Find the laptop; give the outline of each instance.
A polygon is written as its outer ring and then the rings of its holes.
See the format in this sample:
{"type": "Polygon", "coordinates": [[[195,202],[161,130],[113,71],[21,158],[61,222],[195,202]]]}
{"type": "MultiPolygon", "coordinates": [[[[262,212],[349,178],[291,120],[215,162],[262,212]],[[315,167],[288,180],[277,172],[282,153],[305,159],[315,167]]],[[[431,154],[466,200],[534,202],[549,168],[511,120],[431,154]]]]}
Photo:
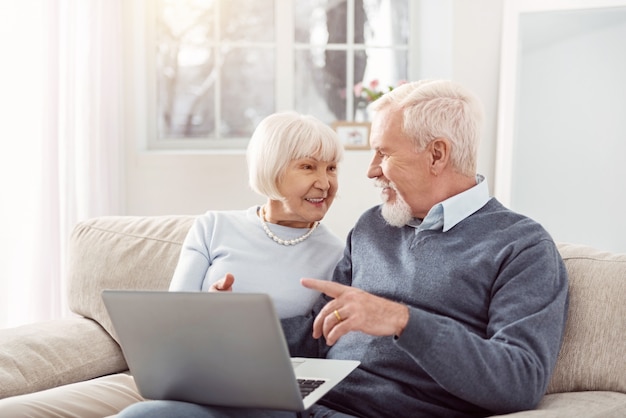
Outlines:
{"type": "Polygon", "coordinates": [[[142,396],[147,399],[174,400],[220,406],[301,411],[309,408],[359,365],[359,361],[303,358],[290,358],[282,328],[270,297],[264,294],[117,290],[104,290],[102,295],[131,373],[142,396]]]}

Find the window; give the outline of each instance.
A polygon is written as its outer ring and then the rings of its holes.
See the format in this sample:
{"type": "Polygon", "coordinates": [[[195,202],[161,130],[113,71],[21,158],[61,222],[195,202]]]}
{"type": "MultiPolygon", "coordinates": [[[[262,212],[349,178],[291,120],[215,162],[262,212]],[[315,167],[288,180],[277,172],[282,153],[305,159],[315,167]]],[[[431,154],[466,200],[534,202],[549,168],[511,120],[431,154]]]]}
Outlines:
{"type": "Polygon", "coordinates": [[[411,1],[404,0],[158,0],[148,15],[148,41],[153,40],[156,44],[154,56],[146,52],[147,71],[156,73],[147,86],[149,96],[148,120],[153,122],[150,149],[167,149],[243,148],[253,130],[262,118],[278,110],[291,109],[314,115],[330,124],[337,120],[363,120],[362,108],[353,95],[353,85],[362,81],[378,80],[383,85],[396,85],[398,81],[410,78],[410,45],[416,43],[410,29],[411,1]]]}
{"type": "Polygon", "coordinates": [[[339,120],[349,120],[361,119],[353,93],[353,87],[357,82],[377,80],[383,84],[394,85],[399,81],[408,79],[409,5],[408,0],[391,1],[377,0],[335,1],[318,1],[298,0],[296,4],[294,43],[295,80],[294,87],[295,93],[294,108],[303,113],[311,113],[329,123],[339,120]]]}

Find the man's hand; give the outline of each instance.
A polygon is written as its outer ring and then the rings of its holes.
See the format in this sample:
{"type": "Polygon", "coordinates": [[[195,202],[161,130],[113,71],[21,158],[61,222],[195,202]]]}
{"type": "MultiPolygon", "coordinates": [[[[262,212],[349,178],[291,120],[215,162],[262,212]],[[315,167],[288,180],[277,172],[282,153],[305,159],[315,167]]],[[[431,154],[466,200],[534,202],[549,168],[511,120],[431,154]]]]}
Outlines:
{"type": "Polygon", "coordinates": [[[315,319],[313,326],[313,338],[320,338],[323,334],[327,344],[332,346],[341,336],[351,331],[360,331],[370,335],[383,336],[400,335],[404,329],[409,319],[409,311],[405,305],[376,296],[359,289],[328,281],[306,278],[302,278],[301,282],[304,287],[319,291],[334,299],[327,303],[315,319]]]}
{"type": "Polygon", "coordinates": [[[209,292],[231,292],[233,284],[235,279],[233,274],[227,273],[223,278],[217,281],[210,286],[209,292]]]}

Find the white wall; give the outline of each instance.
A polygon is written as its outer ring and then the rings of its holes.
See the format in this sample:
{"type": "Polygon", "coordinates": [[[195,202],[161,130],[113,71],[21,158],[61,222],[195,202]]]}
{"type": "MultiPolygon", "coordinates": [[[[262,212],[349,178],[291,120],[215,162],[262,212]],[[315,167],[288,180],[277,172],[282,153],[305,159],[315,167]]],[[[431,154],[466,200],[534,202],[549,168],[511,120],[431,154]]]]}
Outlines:
{"type": "Polygon", "coordinates": [[[482,101],[485,109],[485,120],[483,136],[479,150],[478,171],[487,177],[492,192],[495,181],[495,163],[498,105],[498,92],[500,68],[500,55],[502,23],[503,0],[455,0],[453,48],[453,79],[459,82],[475,92],[482,101]]]}
{"type": "MultiPolygon", "coordinates": [[[[244,155],[240,152],[219,154],[199,153],[170,154],[133,151],[127,170],[128,176],[127,215],[199,214],[208,210],[235,209],[246,208],[255,204],[264,203],[264,199],[250,190],[247,183],[247,172],[244,155]]],[[[339,182],[339,192],[335,202],[323,222],[343,238],[362,211],[380,202],[378,192],[365,175],[367,166],[371,155],[369,151],[349,151],[340,169],[339,182]]]]}
{"type": "Polygon", "coordinates": [[[626,8],[584,13],[578,22],[572,14],[562,14],[566,20],[561,21],[558,14],[546,14],[545,31],[537,32],[541,26],[537,19],[544,16],[529,15],[521,26],[522,41],[530,45],[522,51],[520,59],[516,132],[514,142],[511,193],[511,207],[534,218],[543,224],[557,241],[581,243],[616,252],[626,252],[626,223],[622,221],[626,208],[626,196],[624,182],[626,175],[626,83],[626,52],[623,41],[626,37],[626,8]],[[577,25],[568,30],[572,21],[577,25]]]}
{"type": "MultiPolygon", "coordinates": [[[[127,180],[126,201],[127,215],[198,214],[211,209],[240,209],[263,201],[247,188],[245,158],[242,152],[228,153],[177,153],[147,152],[140,149],[146,134],[139,124],[146,115],[137,114],[133,98],[129,96],[127,114],[129,118],[126,176],[127,180]]],[[[444,57],[439,66],[422,63],[421,67],[428,70],[421,77],[451,77],[472,90],[482,99],[486,110],[486,127],[479,158],[479,171],[487,176],[492,185],[494,167],[501,15],[502,9],[501,0],[452,0],[447,14],[437,16],[437,19],[450,19],[444,26],[452,30],[448,47],[452,57],[444,57]]],[[[334,232],[343,237],[364,210],[380,202],[379,194],[365,174],[371,155],[369,151],[347,151],[345,160],[340,169],[340,186],[339,195],[324,221],[334,232]]],[[[432,6],[433,0],[421,1],[432,6]]]]}

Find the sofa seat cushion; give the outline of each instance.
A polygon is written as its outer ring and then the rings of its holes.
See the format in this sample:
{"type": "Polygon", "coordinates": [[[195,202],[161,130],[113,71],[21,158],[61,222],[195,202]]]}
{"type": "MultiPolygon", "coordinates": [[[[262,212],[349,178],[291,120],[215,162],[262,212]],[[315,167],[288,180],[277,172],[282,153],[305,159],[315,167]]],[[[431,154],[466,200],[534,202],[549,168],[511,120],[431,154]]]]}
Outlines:
{"type": "Polygon", "coordinates": [[[103,328],[92,320],[84,318],[69,318],[26,325],[0,330],[0,398],[29,393],[122,371],[128,369],[119,346],[103,328]]]}
{"type": "Polygon", "coordinates": [[[578,392],[562,393],[546,395],[541,401],[536,409],[531,411],[525,411],[503,415],[497,417],[518,418],[621,418],[626,417],[626,394],[616,392],[596,391],[590,391],[588,392],[578,392]]]}
{"type": "Polygon", "coordinates": [[[563,345],[559,355],[554,373],[548,388],[548,393],[587,391],[614,391],[626,393],[626,254],[619,254],[604,252],[585,246],[568,244],[557,244],[568,271],[570,283],[569,289],[570,303],[563,345]]]}
{"type": "Polygon", "coordinates": [[[60,386],[41,391],[0,399],[0,417],[9,418],[100,418],[114,416],[129,405],[145,400],[139,394],[133,378],[127,373],[117,373],[93,379],[60,386]]]}
{"type": "Polygon", "coordinates": [[[115,338],[116,336],[101,296],[103,289],[124,289],[167,290],[180,254],[182,243],[195,218],[191,216],[155,216],[151,217],[115,216],[107,216],[91,219],[80,223],[74,228],[69,245],[68,276],[68,301],[70,309],[81,316],[93,319],[115,338]]]}

